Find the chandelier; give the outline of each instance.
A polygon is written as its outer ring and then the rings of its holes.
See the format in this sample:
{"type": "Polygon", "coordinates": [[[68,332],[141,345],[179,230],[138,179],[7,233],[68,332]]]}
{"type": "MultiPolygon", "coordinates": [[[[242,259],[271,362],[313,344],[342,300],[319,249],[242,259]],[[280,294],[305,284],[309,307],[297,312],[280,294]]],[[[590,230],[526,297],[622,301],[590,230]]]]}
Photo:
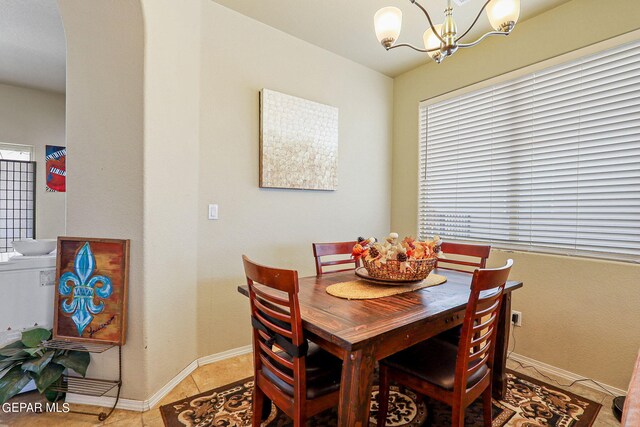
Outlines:
{"type": "Polygon", "coordinates": [[[441,63],[447,56],[451,56],[460,48],[468,48],[476,45],[491,35],[509,35],[515,26],[520,15],[520,0],[489,0],[485,2],[472,24],[465,32],[458,36],[457,26],[453,16],[453,9],[451,0],[447,0],[447,7],[445,11],[445,18],[442,24],[435,25],[426,9],[415,0],[408,0],[418,7],[425,15],[430,26],[423,34],[424,49],[405,43],[395,44],[400,34],[402,22],[402,11],[395,7],[386,7],[377,11],[374,18],[375,31],[378,39],[387,50],[399,47],[408,47],[420,52],[426,53],[437,63],[441,63]],[[494,30],[485,34],[475,41],[470,43],[464,43],[460,42],[476,24],[485,9],[490,23],[494,30]]]}

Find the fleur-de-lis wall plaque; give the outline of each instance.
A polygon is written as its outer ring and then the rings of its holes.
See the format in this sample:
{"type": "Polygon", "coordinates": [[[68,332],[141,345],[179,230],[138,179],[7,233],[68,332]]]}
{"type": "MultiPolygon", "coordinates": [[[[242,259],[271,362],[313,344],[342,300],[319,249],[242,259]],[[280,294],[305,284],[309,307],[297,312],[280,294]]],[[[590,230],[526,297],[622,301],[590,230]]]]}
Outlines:
{"type": "Polygon", "coordinates": [[[92,321],[95,315],[101,313],[104,309],[104,303],[98,299],[107,299],[112,293],[111,278],[101,275],[93,275],[96,268],[95,258],[88,241],[86,242],[75,257],[74,264],[75,273],[67,272],[60,277],[59,284],[59,292],[61,296],[73,296],[63,301],[61,307],[64,313],[70,314],[77,329],[78,336],[82,336],[85,329],[92,321]],[[97,283],[102,285],[96,287],[97,283]]]}
{"type": "Polygon", "coordinates": [[[74,341],[116,345],[125,345],[126,337],[127,303],[130,241],[121,239],[74,237],[59,237],[56,261],[57,273],[53,335],[54,340],[74,341]]]}

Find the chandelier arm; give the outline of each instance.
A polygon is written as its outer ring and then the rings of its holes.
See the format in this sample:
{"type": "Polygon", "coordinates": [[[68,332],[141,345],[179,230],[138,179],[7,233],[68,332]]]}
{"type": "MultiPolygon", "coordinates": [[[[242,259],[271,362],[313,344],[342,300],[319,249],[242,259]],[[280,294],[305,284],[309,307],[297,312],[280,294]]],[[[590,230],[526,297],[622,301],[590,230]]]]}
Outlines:
{"type": "Polygon", "coordinates": [[[493,31],[485,34],[481,37],[475,41],[471,43],[462,44],[458,44],[458,47],[463,48],[473,47],[482,41],[486,38],[492,35],[500,35],[507,36],[510,34],[509,32],[493,31]]]}
{"type": "Polygon", "coordinates": [[[472,24],[469,27],[462,35],[456,38],[456,42],[457,42],[467,35],[475,25],[481,16],[483,12],[491,1],[492,0],[487,0],[482,7],[478,13],[472,24]]]}
{"type": "Polygon", "coordinates": [[[417,6],[425,15],[429,23],[430,27],[432,31],[437,37],[440,41],[441,43],[446,44],[446,43],[442,37],[436,29],[431,19],[431,18],[426,9],[415,0],[410,0],[410,2],[417,6]]]}
{"type": "Polygon", "coordinates": [[[399,43],[401,44],[396,44],[386,49],[389,50],[399,47],[408,47],[419,52],[428,53],[437,51],[441,50],[439,48],[429,49],[423,49],[419,48],[407,43],[399,43]]]}

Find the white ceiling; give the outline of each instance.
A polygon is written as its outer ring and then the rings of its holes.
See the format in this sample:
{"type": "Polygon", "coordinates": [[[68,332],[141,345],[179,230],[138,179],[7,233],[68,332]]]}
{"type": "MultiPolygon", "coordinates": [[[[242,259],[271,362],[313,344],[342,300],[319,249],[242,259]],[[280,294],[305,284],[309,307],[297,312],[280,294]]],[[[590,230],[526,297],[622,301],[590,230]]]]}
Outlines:
{"type": "Polygon", "coordinates": [[[22,86],[58,92],[65,92],[66,60],[66,43],[62,21],[58,11],[56,0],[0,0],[0,83],[22,86]]]}
{"type": "MultiPolygon", "coordinates": [[[[403,12],[403,29],[399,41],[420,45],[427,23],[421,12],[407,0],[214,0],[214,1],[273,27],[390,76],[395,76],[428,61],[425,55],[406,48],[396,49],[387,53],[376,39],[373,27],[373,16],[379,8],[390,5],[399,7],[403,12]]],[[[66,42],[62,22],[55,0],[0,0],[0,83],[30,87],[64,93],[65,81],[66,42]]],[[[460,33],[471,23],[485,0],[466,0],[463,6],[453,6],[460,33]]],[[[521,21],[564,3],[569,0],[521,0],[521,21]]],[[[422,0],[422,4],[429,10],[435,22],[442,22],[446,0],[422,0]]],[[[469,35],[470,40],[490,28],[486,17],[481,17],[477,30],[469,35]]]]}
{"type": "MultiPolygon", "coordinates": [[[[395,76],[411,69],[427,61],[426,55],[407,48],[399,48],[388,52],[378,43],[373,26],[373,16],[378,9],[385,6],[397,6],[403,11],[403,26],[399,41],[410,43],[419,47],[422,43],[422,35],[428,24],[422,12],[407,0],[215,0],[218,3],[294,36],[390,76],[395,76]]],[[[474,19],[485,0],[466,0],[462,6],[454,5],[454,13],[460,34],[474,19]]],[[[569,0],[521,0],[521,21],[564,3],[569,0]]],[[[429,12],[435,24],[443,22],[446,0],[421,0],[420,2],[429,12]]],[[[465,42],[491,29],[485,14],[476,26],[479,29],[465,37],[465,42]]]]}

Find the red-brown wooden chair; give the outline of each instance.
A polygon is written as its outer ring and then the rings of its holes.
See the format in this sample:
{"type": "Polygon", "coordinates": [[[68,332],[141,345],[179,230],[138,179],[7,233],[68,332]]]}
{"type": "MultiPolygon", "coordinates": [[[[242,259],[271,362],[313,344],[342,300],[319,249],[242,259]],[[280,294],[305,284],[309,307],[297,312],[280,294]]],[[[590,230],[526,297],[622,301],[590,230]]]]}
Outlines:
{"type": "Polygon", "coordinates": [[[441,245],[441,252],[445,254],[448,258],[442,258],[438,259],[436,267],[439,268],[467,272],[472,271],[468,269],[466,270],[458,268],[456,266],[462,266],[480,268],[486,268],[486,261],[490,254],[491,246],[489,245],[477,245],[448,242],[443,242],[441,245]],[[466,259],[462,260],[449,257],[449,255],[456,255],[465,257],[478,258],[477,260],[466,259]]]}
{"type": "Polygon", "coordinates": [[[484,426],[489,427],[492,423],[492,403],[491,398],[492,374],[497,328],[504,289],[513,261],[508,259],[506,266],[495,269],[479,269],[474,272],[471,287],[471,293],[463,322],[462,333],[458,346],[436,338],[425,341],[380,361],[380,380],[378,426],[384,426],[387,416],[390,380],[400,383],[418,392],[450,405],[452,409],[452,427],[463,427],[466,408],[479,397],[483,398],[484,426]]]}
{"type": "Polygon", "coordinates": [[[329,273],[352,270],[360,266],[359,260],[354,259],[351,255],[354,246],[357,242],[353,241],[351,242],[319,243],[313,243],[313,249],[317,276],[329,273]],[[342,265],[345,264],[353,264],[352,267],[342,269],[325,271],[323,267],[327,267],[337,265],[342,265]],[[348,258],[346,258],[335,260],[322,261],[322,257],[333,255],[348,255],[348,258]]]}
{"type": "Polygon", "coordinates": [[[296,427],[305,425],[307,418],[338,404],[342,361],[321,349],[304,338],[298,298],[299,285],[297,271],[272,268],[255,264],[243,255],[243,261],[249,292],[253,331],[254,376],[253,414],[252,426],[260,427],[265,396],[292,419],[296,427]]]}

